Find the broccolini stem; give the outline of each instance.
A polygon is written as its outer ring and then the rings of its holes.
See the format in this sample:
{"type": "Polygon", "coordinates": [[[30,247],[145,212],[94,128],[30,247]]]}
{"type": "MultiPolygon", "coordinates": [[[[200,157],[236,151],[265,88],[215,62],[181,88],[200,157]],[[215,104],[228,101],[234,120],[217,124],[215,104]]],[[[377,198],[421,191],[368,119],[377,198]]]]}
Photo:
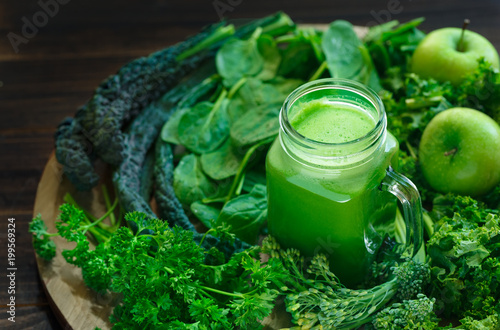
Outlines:
{"type": "Polygon", "coordinates": [[[373,291],[366,297],[355,303],[349,311],[349,316],[352,320],[342,324],[342,328],[352,329],[357,328],[371,321],[374,317],[374,313],[382,306],[383,306],[393,298],[397,290],[397,280],[394,279],[377,287],[373,288],[373,291]],[[361,309],[358,305],[362,305],[361,309]]]}

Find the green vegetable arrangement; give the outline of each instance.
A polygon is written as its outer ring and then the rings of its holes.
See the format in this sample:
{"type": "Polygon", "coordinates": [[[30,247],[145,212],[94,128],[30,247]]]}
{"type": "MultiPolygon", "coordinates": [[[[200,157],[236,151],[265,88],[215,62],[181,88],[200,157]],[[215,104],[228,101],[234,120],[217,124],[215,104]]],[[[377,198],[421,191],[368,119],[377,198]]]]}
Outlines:
{"type": "Polygon", "coordinates": [[[54,235],[76,243],[75,249],[63,251],[64,260],[81,268],[84,282],[98,293],[117,293],[122,297],[110,319],[116,329],[258,329],[280,301],[284,301],[292,326],[304,329],[491,329],[500,328],[500,226],[499,221],[500,187],[478,200],[466,196],[437,194],[424,180],[419,165],[418,148],[423,129],[437,113],[456,106],[474,107],[500,122],[500,75],[481,59],[477,70],[458,86],[423,79],[408,71],[409,58],[425,34],[417,28],[422,18],[404,24],[394,21],[370,28],[361,40],[348,21],[335,21],[324,31],[295,25],[285,14],[280,13],[239,27],[222,23],[208,28],[184,42],[128,64],[100,85],[92,99],[72,118],[62,122],[56,135],[56,154],[68,178],[79,189],[89,189],[99,182],[93,163],[97,158],[110,165],[116,200],[112,203],[106,190],[102,191],[108,211],[98,219],[84,210],[68,195],[56,225],[57,233],[49,233],[40,215],[29,225],[37,255],[50,261],[55,255],[54,235]],[[324,254],[307,260],[295,249],[282,250],[274,238],[266,235],[267,206],[265,168],[265,153],[278,133],[280,108],[287,95],[303,82],[325,77],[356,79],[377,91],[385,104],[389,129],[400,142],[399,171],[409,177],[418,187],[424,203],[425,247],[412,259],[399,251],[406,237],[404,223],[399,211],[391,234],[385,238],[369,277],[359,289],[345,288],[332,273],[324,254]],[[477,90],[490,90],[489,97],[478,99],[477,90]],[[200,221],[205,233],[195,231],[194,221],[200,221]],[[92,154],[84,153],[90,143],[92,154]]]}

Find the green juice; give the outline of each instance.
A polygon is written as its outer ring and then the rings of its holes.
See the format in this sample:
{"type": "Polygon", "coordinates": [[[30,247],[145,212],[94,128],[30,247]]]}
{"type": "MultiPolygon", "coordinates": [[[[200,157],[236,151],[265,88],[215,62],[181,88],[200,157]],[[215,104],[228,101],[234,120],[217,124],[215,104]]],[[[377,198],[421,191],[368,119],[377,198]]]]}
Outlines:
{"type": "Polygon", "coordinates": [[[307,138],[316,141],[328,143],[343,143],[355,140],[365,135],[375,127],[376,121],[369,114],[362,110],[351,105],[339,104],[333,104],[326,98],[311,101],[301,105],[301,109],[290,119],[291,123],[295,130],[307,138]]]}
{"type": "MultiPolygon", "coordinates": [[[[395,199],[386,192],[382,192],[379,188],[398,146],[396,139],[388,131],[382,142],[368,156],[343,160],[331,166],[327,161],[318,162],[314,157],[294,157],[283,144],[283,137],[277,138],[268,153],[266,163],[268,187],[268,225],[270,234],[274,236],[282,246],[298,248],[307,258],[317,253],[325,253],[329,259],[331,268],[344,285],[351,287],[361,282],[383,237],[376,230],[394,219],[395,199]]],[[[326,97],[294,104],[295,109],[288,118],[292,127],[305,138],[329,145],[340,144],[360,139],[373,130],[377,123],[376,119],[361,106],[340,102],[330,102],[326,97]]]]}

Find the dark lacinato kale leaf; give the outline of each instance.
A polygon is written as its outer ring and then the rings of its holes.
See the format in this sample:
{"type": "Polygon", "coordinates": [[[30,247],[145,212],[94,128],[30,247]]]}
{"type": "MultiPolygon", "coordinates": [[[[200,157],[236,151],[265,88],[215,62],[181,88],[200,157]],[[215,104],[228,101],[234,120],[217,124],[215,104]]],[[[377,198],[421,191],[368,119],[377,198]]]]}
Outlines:
{"type": "Polygon", "coordinates": [[[88,190],[97,183],[97,176],[93,168],[93,158],[98,157],[111,165],[119,165],[124,159],[125,140],[122,130],[123,126],[138,114],[146,105],[156,100],[209,56],[210,52],[201,54],[178,62],[176,57],[183,52],[192,47],[216,31],[223,24],[219,23],[207,29],[195,36],[174,46],[148,56],[133,61],[121,68],[117,74],[109,77],[97,88],[93,97],[85,106],[80,109],[71,126],[61,125],[56,136],[56,155],[58,160],[64,167],[65,172],[79,190],[88,190]]]}
{"type": "MultiPolygon", "coordinates": [[[[148,105],[157,100],[193,70],[199,67],[208,58],[213,58],[216,51],[233,33],[236,38],[244,38],[258,30],[273,35],[286,32],[293,28],[293,22],[284,13],[278,13],[259,20],[255,20],[234,30],[225,26],[223,22],[207,27],[198,34],[178,44],[144,57],[134,60],[120,69],[117,74],[111,76],[101,83],[88,103],[80,109],[72,122],[66,120],[60,125],[56,134],[56,157],[64,168],[64,172],[75,186],[80,190],[88,190],[97,184],[99,179],[93,167],[94,159],[99,158],[105,162],[117,166],[121,164],[125,156],[124,150],[127,143],[122,131],[124,127],[148,105]]],[[[267,59],[272,55],[268,49],[268,43],[262,47],[267,59]]]]}

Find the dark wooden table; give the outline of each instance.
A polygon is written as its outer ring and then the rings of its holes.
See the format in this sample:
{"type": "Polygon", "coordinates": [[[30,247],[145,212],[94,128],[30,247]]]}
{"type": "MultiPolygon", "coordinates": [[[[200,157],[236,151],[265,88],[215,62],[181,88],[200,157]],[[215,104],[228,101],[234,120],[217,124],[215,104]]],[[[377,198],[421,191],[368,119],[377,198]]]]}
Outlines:
{"type": "Polygon", "coordinates": [[[61,328],[51,311],[39,279],[28,226],[31,219],[37,185],[45,164],[53,149],[53,133],[58,123],[67,116],[72,116],[80,105],[86,102],[99,82],[129,61],[175,43],[196,32],[202,27],[223,18],[256,18],[282,10],[289,14],[297,23],[327,23],[336,19],[345,19],[357,25],[365,26],[397,19],[403,22],[416,17],[427,17],[421,28],[427,31],[448,26],[461,26],[464,17],[471,20],[470,29],[484,35],[500,50],[500,2],[493,0],[447,0],[443,1],[419,0],[286,1],[238,0],[173,1],[161,0],[128,1],[106,0],[29,0],[25,1],[3,0],[0,4],[0,316],[0,328],[29,329],[57,329],[61,328]],[[15,323],[8,321],[7,304],[9,300],[7,270],[7,226],[9,218],[15,218],[16,234],[15,323]]]}

